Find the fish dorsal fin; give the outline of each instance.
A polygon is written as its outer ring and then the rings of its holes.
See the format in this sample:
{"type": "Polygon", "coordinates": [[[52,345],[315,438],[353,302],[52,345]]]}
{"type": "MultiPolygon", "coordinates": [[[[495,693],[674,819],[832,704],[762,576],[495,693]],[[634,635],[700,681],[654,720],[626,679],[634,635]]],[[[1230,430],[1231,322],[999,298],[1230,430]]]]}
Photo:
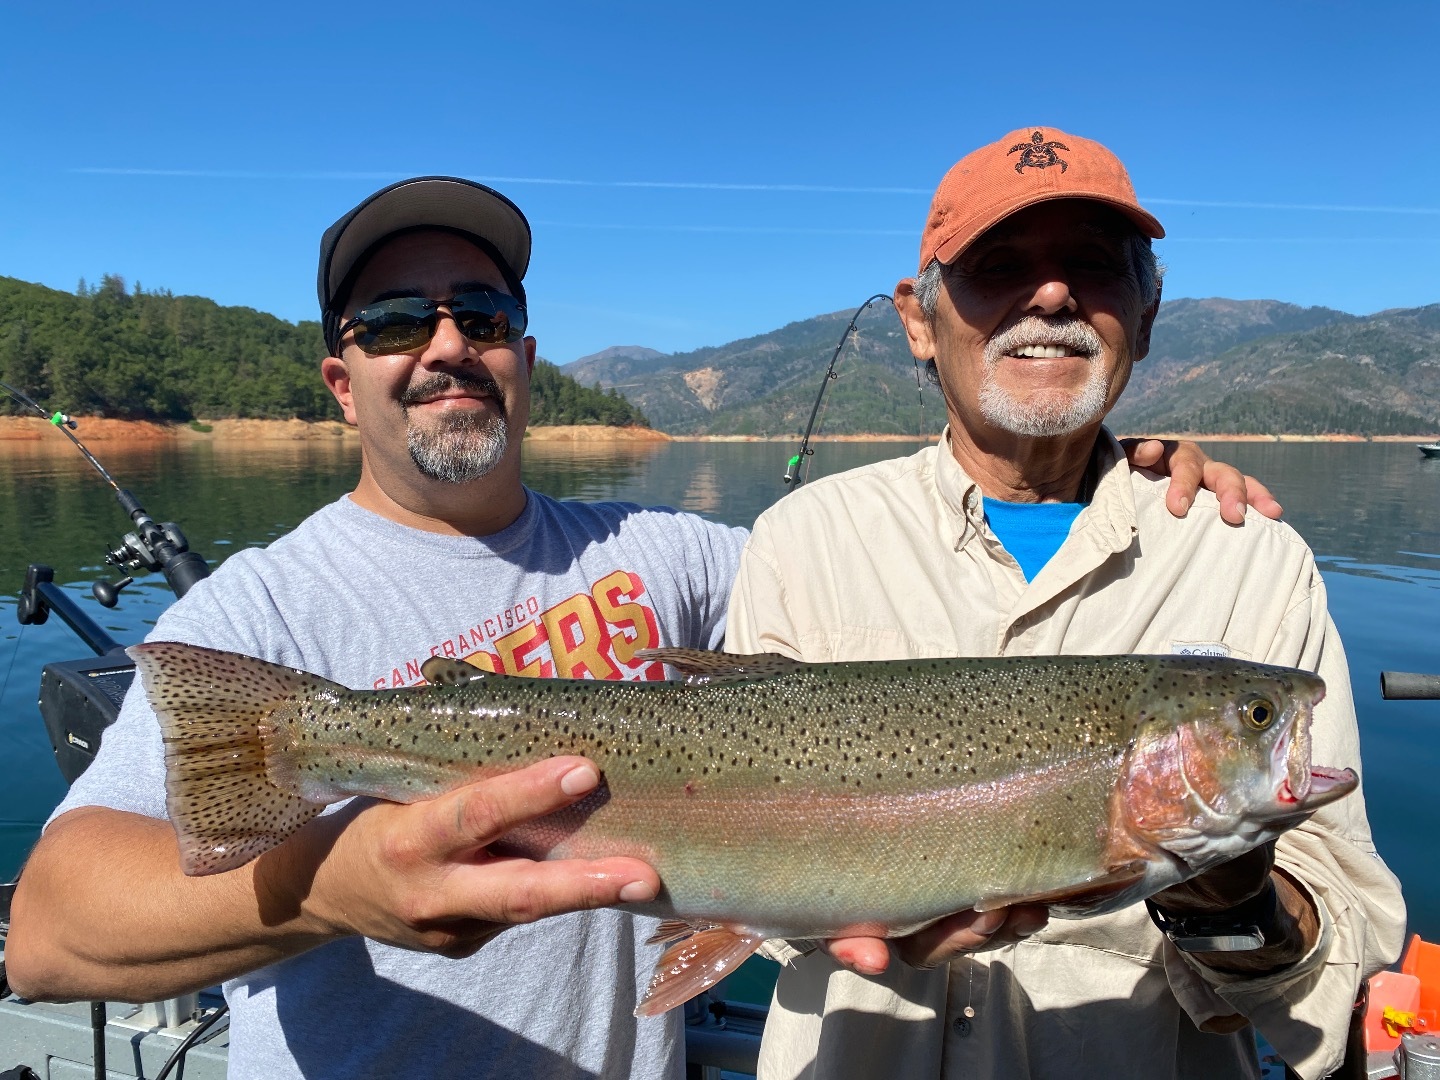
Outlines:
{"type": "Polygon", "coordinates": [[[991,895],[974,904],[977,911],[985,911],[1021,904],[1047,904],[1056,908],[1067,917],[1096,913],[1111,904],[1144,879],[1148,863],[1138,859],[1123,865],[1110,868],[1106,873],[1075,885],[1036,894],[991,895]]]}
{"type": "MultiPolygon", "coordinates": [[[[655,1016],[684,1003],[730,974],[763,943],[763,936],[738,932],[724,927],[707,925],[670,944],[657,963],[647,992],[635,1011],[635,1016],[655,1016]]],[[[673,922],[662,924],[662,930],[673,931],[678,929],[673,922]]]]}
{"type": "Polygon", "coordinates": [[[466,662],[439,656],[432,656],[421,665],[421,672],[428,684],[439,686],[459,686],[484,677],[487,673],[466,662]]]}
{"type": "Polygon", "coordinates": [[[697,685],[720,682],[744,682],[793,672],[806,665],[777,653],[765,653],[744,655],[705,650],[669,647],[636,651],[636,656],[647,661],[659,661],[675,668],[683,675],[688,684],[697,685]]]}

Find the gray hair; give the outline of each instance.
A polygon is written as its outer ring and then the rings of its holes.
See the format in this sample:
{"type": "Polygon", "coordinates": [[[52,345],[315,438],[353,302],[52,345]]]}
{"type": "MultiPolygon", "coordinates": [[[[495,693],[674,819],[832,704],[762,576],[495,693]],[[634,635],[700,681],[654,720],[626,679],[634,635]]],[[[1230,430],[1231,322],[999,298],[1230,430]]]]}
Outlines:
{"type": "MultiPolygon", "coordinates": [[[[1154,303],[1159,295],[1161,283],[1166,269],[1154,253],[1151,238],[1132,231],[1127,237],[1126,242],[1132,268],[1142,297],[1147,305],[1154,303]]],[[[914,280],[914,294],[927,318],[933,319],[942,285],[943,266],[938,260],[933,259],[914,280]]]]}

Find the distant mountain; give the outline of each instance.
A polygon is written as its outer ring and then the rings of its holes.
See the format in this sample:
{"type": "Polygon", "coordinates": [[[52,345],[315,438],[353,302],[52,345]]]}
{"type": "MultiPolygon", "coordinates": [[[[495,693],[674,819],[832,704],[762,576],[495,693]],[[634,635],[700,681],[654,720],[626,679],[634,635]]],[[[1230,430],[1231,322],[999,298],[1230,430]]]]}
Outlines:
{"type": "Polygon", "coordinates": [[[567,372],[571,377],[580,378],[591,365],[617,364],[622,361],[629,361],[634,365],[642,366],[649,362],[667,360],[669,355],[654,349],[636,345],[611,346],[596,353],[582,357],[563,366],[567,368],[567,372]]]}
{"type": "MultiPolygon", "coordinates": [[[[592,357],[566,366],[564,370],[584,383],[618,388],[640,406],[655,427],[674,433],[711,434],[790,434],[803,430],[827,364],[852,313],[846,310],[793,323],[772,332],[722,345],[664,357],[597,359],[592,357]]],[[[859,334],[847,345],[837,369],[840,377],[827,396],[826,432],[913,432],[918,429],[915,367],[896,316],[888,306],[868,311],[859,324],[859,334]]],[[[928,423],[932,433],[940,424],[928,423]]]]}
{"type": "Polygon", "coordinates": [[[1211,359],[1231,349],[1260,338],[1309,330],[1324,325],[1357,319],[1352,315],[1325,307],[1304,308],[1275,300],[1185,299],[1163,302],[1156,319],[1149,356],[1134,368],[1129,385],[1111,418],[1122,427],[1130,418],[1144,415],[1172,394],[1196,362],[1211,359]]]}
{"type": "Polygon", "coordinates": [[[1361,318],[1345,317],[1306,330],[1261,337],[1213,356],[1197,355],[1186,361],[1170,360],[1162,378],[1153,377],[1148,391],[1132,397],[1129,388],[1116,411],[1117,426],[1137,430],[1220,433],[1377,434],[1418,434],[1440,430],[1440,304],[1413,309],[1396,309],[1361,318]]]}
{"type": "MultiPolygon", "coordinates": [[[[1440,305],[1359,317],[1325,307],[1301,307],[1276,301],[1211,298],[1166,301],[1156,320],[1149,357],[1138,366],[1112,418],[1114,428],[1132,432],[1416,434],[1440,429],[1440,305]]],[[[666,356],[632,347],[604,351],[565,367],[583,383],[619,388],[659,428],[674,433],[745,434],[798,434],[804,427],[827,363],[850,313],[837,311],[726,345],[666,356]]],[[[822,431],[833,434],[933,432],[943,423],[943,405],[934,386],[925,384],[923,419],[916,392],[914,365],[893,310],[868,311],[853,342],[847,345],[826,400],[822,431]]]]}

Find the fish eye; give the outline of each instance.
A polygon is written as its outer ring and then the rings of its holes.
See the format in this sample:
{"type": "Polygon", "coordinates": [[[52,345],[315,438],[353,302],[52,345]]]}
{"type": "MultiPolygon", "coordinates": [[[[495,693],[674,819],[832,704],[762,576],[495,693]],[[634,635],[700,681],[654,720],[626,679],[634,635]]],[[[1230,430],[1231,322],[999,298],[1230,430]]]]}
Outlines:
{"type": "Polygon", "coordinates": [[[1273,721],[1277,711],[1272,702],[1262,697],[1256,697],[1240,704],[1240,711],[1243,718],[1248,725],[1257,731],[1266,729],[1273,721]]]}

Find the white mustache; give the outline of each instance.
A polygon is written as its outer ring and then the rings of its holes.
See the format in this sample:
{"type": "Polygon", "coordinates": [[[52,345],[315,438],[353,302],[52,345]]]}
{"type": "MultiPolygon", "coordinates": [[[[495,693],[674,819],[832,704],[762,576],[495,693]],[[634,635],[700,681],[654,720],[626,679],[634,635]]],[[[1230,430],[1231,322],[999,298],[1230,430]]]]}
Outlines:
{"type": "Polygon", "coordinates": [[[1034,345],[1060,345],[1093,359],[1101,355],[1104,345],[1097,332],[1087,323],[1081,320],[1065,317],[1028,316],[986,342],[984,353],[987,364],[993,366],[1006,356],[1015,354],[1017,350],[1034,345]]]}

